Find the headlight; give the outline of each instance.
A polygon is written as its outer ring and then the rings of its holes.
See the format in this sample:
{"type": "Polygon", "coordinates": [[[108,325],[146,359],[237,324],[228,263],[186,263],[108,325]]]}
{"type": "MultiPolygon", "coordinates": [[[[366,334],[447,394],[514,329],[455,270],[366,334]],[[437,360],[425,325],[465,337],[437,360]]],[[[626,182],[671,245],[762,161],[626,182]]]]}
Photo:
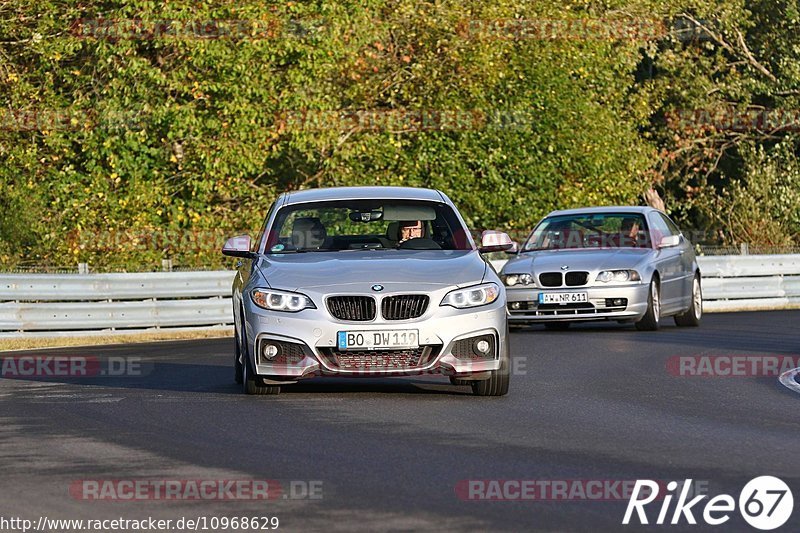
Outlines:
{"type": "Polygon", "coordinates": [[[461,309],[466,308],[476,307],[489,304],[495,301],[498,297],[500,293],[500,289],[498,285],[494,283],[488,283],[463,289],[460,289],[449,292],[443,299],[440,306],[450,306],[461,309]]]}
{"type": "Polygon", "coordinates": [[[511,287],[521,285],[521,286],[534,285],[534,280],[532,274],[508,274],[501,277],[505,285],[511,287]]]}
{"type": "Polygon", "coordinates": [[[602,271],[597,275],[596,280],[597,281],[605,283],[614,282],[619,282],[640,281],[640,277],[637,271],[633,270],[612,270],[608,271],[602,271]]]}
{"type": "Polygon", "coordinates": [[[252,299],[255,304],[262,308],[275,311],[296,312],[308,308],[316,308],[310,298],[302,294],[268,289],[254,289],[251,293],[252,299]]]}

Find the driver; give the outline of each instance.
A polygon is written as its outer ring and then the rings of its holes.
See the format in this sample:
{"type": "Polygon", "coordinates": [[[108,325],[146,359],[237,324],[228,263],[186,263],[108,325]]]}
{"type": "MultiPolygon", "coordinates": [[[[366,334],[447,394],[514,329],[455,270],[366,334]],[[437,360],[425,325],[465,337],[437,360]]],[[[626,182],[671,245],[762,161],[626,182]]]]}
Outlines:
{"type": "Polygon", "coordinates": [[[620,244],[624,246],[630,244],[637,247],[640,228],[638,217],[628,217],[623,219],[621,223],[620,234],[621,243],[620,244]]]}
{"type": "Polygon", "coordinates": [[[401,221],[399,224],[399,240],[398,245],[408,240],[423,237],[424,227],[422,221],[418,220],[416,221],[401,221]]]}

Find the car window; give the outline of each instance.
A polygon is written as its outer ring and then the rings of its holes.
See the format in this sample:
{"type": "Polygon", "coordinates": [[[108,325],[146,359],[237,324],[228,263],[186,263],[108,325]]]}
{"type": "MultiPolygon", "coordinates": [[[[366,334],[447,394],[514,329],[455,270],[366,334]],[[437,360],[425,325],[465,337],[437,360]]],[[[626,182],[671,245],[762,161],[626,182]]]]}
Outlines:
{"type": "Polygon", "coordinates": [[[593,213],[584,215],[559,215],[545,218],[536,228],[522,248],[522,252],[550,249],[600,248],[615,247],[649,247],[647,226],[644,216],[638,213],[593,213]]]}
{"type": "Polygon", "coordinates": [[[265,253],[318,252],[330,252],[365,249],[376,250],[473,250],[472,246],[454,210],[448,204],[426,201],[400,200],[350,200],[308,203],[285,206],[279,209],[266,244],[265,253]]]}
{"type": "Polygon", "coordinates": [[[271,216],[277,205],[277,200],[270,205],[270,207],[268,210],[267,215],[257,236],[253,242],[251,251],[255,251],[259,250],[259,247],[265,234],[267,225],[271,216]]]}
{"type": "Polygon", "coordinates": [[[368,223],[352,221],[348,218],[350,210],[337,207],[321,207],[309,209],[297,209],[289,212],[282,224],[279,234],[281,238],[289,238],[297,221],[306,218],[318,218],[326,230],[327,235],[331,236],[336,235],[385,235],[389,221],[375,220],[368,223]]]}
{"type": "Polygon", "coordinates": [[[659,213],[660,219],[661,217],[669,230],[671,235],[680,235],[681,233],[680,229],[677,226],[670,218],[663,214],[659,213]]]}
{"type": "Polygon", "coordinates": [[[654,213],[649,216],[652,226],[653,240],[657,245],[663,237],[673,235],[673,234],[665,219],[658,213],[654,213]]]}

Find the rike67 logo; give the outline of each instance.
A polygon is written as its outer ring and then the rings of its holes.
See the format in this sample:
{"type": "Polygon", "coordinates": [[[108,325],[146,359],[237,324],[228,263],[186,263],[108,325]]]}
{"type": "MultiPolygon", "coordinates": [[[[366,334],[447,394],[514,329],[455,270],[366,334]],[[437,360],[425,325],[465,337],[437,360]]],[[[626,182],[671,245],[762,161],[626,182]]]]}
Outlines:
{"type": "MultiPolygon", "coordinates": [[[[675,525],[685,519],[687,524],[697,524],[694,512],[700,513],[702,508],[702,519],[709,525],[722,525],[730,519],[730,514],[736,510],[737,504],[733,496],[722,494],[709,499],[705,504],[693,510],[707,495],[699,495],[689,500],[692,479],[688,479],[681,486],[681,490],[669,521],[670,507],[679,485],[675,480],[667,484],[665,494],[659,494],[659,483],[649,480],[637,480],[626,509],[622,524],[628,526],[635,510],[639,524],[646,525],[650,523],[644,507],[659,499],[661,506],[655,524],[662,525],[667,523],[675,525]]],[[[744,486],[738,497],[738,509],[745,521],[754,528],[761,530],[773,530],[785,524],[792,514],[793,508],[793,495],[787,484],[780,479],[772,476],[762,476],[753,479],[744,486]]]]}

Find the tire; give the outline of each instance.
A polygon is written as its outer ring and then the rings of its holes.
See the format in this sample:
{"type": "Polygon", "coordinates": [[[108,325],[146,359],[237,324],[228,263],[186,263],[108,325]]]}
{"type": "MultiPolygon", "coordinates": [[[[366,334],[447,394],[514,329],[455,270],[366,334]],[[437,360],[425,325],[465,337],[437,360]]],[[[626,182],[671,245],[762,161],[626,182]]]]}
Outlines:
{"type": "MultiPolygon", "coordinates": [[[[472,393],[477,396],[503,396],[507,394],[509,389],[510,375],[510,365],[508,351],[508,347],[501,357],[501,365],[499,370],[491,371],[490,379],[479,381],[471,381],[472,393]]],[[[508,335],[506,335],[506,346],[508,346],[508,335]]]]}
{"type": "Polygon", "coordinates": [[[571,322],[544,322],[544,326],[546,330],[555,331],[565,331],[570,328],[571,322]]]}
{"type": "Polygon", "coordinates": [[[674,317],[675,324],[680,327],[698,327],[700,324],[703,312],[702,307],[702,291],[700,278],[697,274],[693,280],[692,287],[691,304],[688,310],[684,313],[674,317]]]}
{"type": "Polygon", "coordinates": [[[242,366],[242,389],[245,394],[250,395],[274,395],[280,393],[281,387],[272,385],[265,385],[262,379],[256,376],[251,364],[245,347],[243,351],[244,364],[242,366]]]}
{"type": "Polygon", "coordinates": [[[660,315],[661,306],[660,305],[660,290],[657,278],[655,277],[651,280],[648,298],[648,306],[645,315],[638,321],[635,324],[636,329],[642,331],[655,331],[659,329],[660,315]]]}
{"type": "Polygon", "coordinates": [[[241,344],[238,329],[234,326],[235,333],[234,336],[234,376],[236,384],[243,384],[243,371],[241,361],[241,344]]]}

